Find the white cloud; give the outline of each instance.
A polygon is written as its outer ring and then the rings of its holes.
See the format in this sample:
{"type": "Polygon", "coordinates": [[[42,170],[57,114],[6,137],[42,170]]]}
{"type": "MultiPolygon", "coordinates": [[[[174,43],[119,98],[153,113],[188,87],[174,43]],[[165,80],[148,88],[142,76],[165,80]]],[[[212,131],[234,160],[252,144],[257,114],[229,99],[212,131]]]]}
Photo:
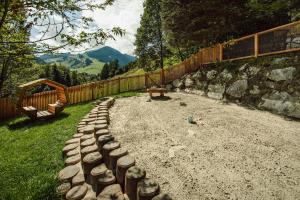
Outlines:
{"type": "Polygon", "coordinates": [[[123,53],[132,54],[134,53],[134,43],[136,31],[139,26],[140,22],[140,17],[143,12],[143,0],[116,0],[113,6],[107,7],[105,11],[99,10],[92,13],[88,12],[83,13],[84,16],[90,16],[94,19],[96,24],[100,27],[102,27],[105,29],[110,29],[117,26],[121,28],[126,30],[126,35],[122,37],[117,37],[116,40],[111,40],[107,41],[105,45],[110,46],[119,50],[123,53]]]}

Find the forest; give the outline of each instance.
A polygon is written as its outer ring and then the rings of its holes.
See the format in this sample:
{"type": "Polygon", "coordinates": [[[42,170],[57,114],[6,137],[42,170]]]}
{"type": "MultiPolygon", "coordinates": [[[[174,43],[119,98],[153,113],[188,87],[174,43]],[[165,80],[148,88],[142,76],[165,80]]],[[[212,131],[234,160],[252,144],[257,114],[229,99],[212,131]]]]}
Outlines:
{"type": "Polygon", "coordinates": [[[79,14],[85,10],[104,9],[113,4],[115,0],[108,0],[98,3],[92,1],[76,0],[26,0],[6,0],[1,1],[0,16],[0,96],[13,95],[18,84],[38,78],[49,78],[69,86],[113,77],[134,68],[140,68],[148,71],[167,66],[182,61],[200,48],[239,37],[298,20],[300,19],[300,1],[296,0],[242,0],[238,1],[220,0],[144,0],[144,10],[135,38],[135,55],[138,59],[121,70],[117,67],[118,63],[114,61],[105,65],[103,70],[97,75],[78,74],[62,66],[48,66],[35,63],[38,55],[60,52],[63,49],[82,47],[88,49],[102,45],[109,39],[124,35],[126,31],[118,27],[108,30],[95,26],[91,17],[83,17],[79,14]],[[30,34],[38,29],[38,37],[34,40],[30,39],[30,34]],[[78,24],[82,25],[85,29],[78,30],[78,24]],[[55,43],[48,42],[54,39],[55,43]]]}

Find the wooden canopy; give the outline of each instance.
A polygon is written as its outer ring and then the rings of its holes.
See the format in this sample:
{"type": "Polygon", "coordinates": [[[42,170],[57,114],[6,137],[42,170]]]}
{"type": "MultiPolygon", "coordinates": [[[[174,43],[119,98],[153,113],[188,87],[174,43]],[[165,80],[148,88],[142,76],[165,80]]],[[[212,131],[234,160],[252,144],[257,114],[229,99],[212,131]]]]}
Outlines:
{"type": "Polygon", "coordinates": [[[53,81],[46,79],[37,79],[39,80],[32,81],[25,84],[20,85],[18,88],[18,96],[17,109],[18,109],[25,114],[34,119],[39,118],[45,118],[49,117],[54,116],[61,112],[64,108],[67,105],[68,101],[66,93],[66,87],[63,85],[53,81]],[[57,95],[57,102],[53,102],[53,104],[49,104],[48,106],[48,110],[46,111],[37,111],[37,108],[30,106],[23,107],[23,99],[24,99],[26,95],[26,91],[27,91],[41,84],[45,84],[51,87],[55,88],[57,95]]]}
{"type": "Polygon", "coordinates": [[[64,90],[66,87],[63,85],[59,83],[46,79],[37,79],[39,80],[32,81],[25,84],[20,85],[19,88],[23,90],[31,89],[32,88],[38,85],[45,84],[50,86],[56,89],[59,89],[64,90]]]}

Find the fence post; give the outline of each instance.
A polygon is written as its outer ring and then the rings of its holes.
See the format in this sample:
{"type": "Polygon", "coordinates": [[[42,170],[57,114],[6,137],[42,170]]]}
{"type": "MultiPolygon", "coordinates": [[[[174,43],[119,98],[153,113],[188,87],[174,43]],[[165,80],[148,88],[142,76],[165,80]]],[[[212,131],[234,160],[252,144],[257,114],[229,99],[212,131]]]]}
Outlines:
{"type": "Polygon", "coordinates": [[[255,58],[257,58],[259,54],[259,41],[258,34],[255,34],[254,40],[255,38],[254,43],[255,41],[255,49],[254,47],[255,51],[254,53],[256,54],[254,54],[255,56],[255,58]]]}
{"type": "Polygon", "coordinates": [[[220,55],[219,60],[221,63],[223,60],[223,45],[221,44],[219,44],[220,51],[220,55]]]}
{"type": "Polygon", "coordinates": [[[118,80],[118,93],[121,93],[121,77],[119,77],[118,80]]]}
{"type": "Polygon", "coordinates": [[[149,87],[148,86],[148,73],[145,73],[145,88],[149,87]]]}

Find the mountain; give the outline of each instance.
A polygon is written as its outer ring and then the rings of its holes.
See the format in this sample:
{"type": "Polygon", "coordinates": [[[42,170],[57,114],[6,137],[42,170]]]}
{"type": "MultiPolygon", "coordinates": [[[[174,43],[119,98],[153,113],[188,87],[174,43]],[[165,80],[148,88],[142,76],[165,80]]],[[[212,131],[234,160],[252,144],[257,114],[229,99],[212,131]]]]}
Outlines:
{"type": "Polygon", "coordinates": [[[97,59],[99,61],[106,63],[116,59],[120,61],[119,62],[120,66],[123,66],[135,60],[136,59],[132,56],[125,54],[123,54],[117,50],[113,48],[106,46],[105,47],[95,50],[86,52],[85,54],[91,58],[97,59]]]}
{"type": "Polygon", "coordinates": [[[37,58],[37,62],[41,64],[49,64],[54,63],[63,65],[68,67],[72,70],[76,70],[81,73],[97,74],[101,72],[103,65],[108,62],[115,60],[118,60],[121,68],[128,63],[135,60],[135,57],[125,54],[123,54],[117,50],[110,47],[106,46],[95,50],[89,51],[79,54],[64,53],[52,54],[46,54],[41,56],[37,58]]]}

